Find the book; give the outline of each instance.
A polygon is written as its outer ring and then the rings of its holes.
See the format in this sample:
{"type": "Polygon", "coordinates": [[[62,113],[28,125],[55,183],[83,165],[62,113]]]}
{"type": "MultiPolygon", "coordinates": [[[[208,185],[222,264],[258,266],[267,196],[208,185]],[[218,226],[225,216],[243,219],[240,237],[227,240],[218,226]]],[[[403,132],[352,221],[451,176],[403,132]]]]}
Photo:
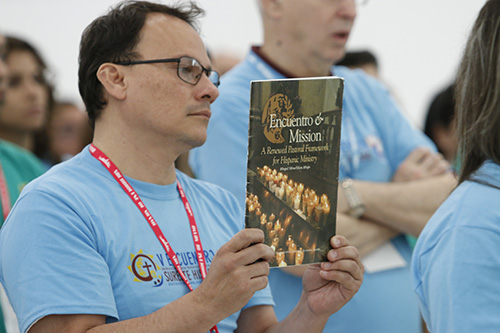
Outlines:
{"type": "Polygon", "coordinates": [[[249,228],[261,228],[265,234],[265,242],[275,250],[275,256],[270,263],[271,268],[307,264],[325,261],[327,253],[331,249],[330,238],[335,234],[341,125],[343,92],[343,79],[336,77],[307,78],[251,81],[250,104],[245,224],[249,228]]]}

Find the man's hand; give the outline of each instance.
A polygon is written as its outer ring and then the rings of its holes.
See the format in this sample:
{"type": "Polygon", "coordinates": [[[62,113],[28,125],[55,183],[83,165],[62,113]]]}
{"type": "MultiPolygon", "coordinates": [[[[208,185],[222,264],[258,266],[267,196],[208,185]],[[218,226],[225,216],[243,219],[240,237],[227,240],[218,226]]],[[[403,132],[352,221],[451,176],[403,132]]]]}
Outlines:
{"type": "Polygon", "coordinates": [[[353,246],[351,246],[345,237],[337,235],[331,238],[331,244],[333,249],[328,252],[328,262],[324,262],[320,264],[309,265],[303,277],[303,297],[305,296],[307,301],[308,307],[314,316],[329,316],[336,312],[350,300],[356,293],[359,289],[363,280],[364,268],[357,249],[353,246]]]}
{"type": "Polygon", "coordinates": [[[399,182],[423,179],[443,174],[450,169],[450,165],[441,154],[435,153],[424,147],[419,147],[414,149],[400,165],[394,174],[393,179],[394,182],[399,182]]]}
{"type": "Polygon", "coordinates": [[[205,302],[207,308],[211,308],[221,320],[235,312],[240,310],[248,302],[255,292],[266,287],[268,283],[269,266],[268,262],[274,257],[274,252],[269,246],[264,244],[264,234],[262,230],[258,229],[244,229],[238,233],[218,250],[212,261],[209,271],[206,278],[203,282],[195,291],[200,297],[200,302],[205,302]]]}

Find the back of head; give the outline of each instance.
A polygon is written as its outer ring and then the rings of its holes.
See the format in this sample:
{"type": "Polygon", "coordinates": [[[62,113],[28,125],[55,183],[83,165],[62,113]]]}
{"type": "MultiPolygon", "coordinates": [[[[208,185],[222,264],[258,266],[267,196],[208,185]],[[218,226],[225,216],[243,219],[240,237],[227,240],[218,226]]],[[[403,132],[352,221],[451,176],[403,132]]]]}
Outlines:
{"type": "Polygon", "coordinates": [[[462,163],[459,180],[459,184],[469,178],[473,172],[477,170],[485,160],[490,159],[500,165],[500,103],[500,0],[489,0],[482,8],[470,34],[458,72],[456,86],[456,107],[458,126],[459,146],[462,163]]]}
{"type": "Polygon", "coordinates": [[[437,94],[433,99],[427,113],[424,128],[424,133],[435,142],[433,131],[436,126],[441,126],[445,128],[449,128],[452,124],[454,117],[455,112],[454,93],[454,86],[450,85],[445,89],[437,94]]]}
{"type": "Polygon", "coordinates": [[[135,50],[140,40],[140,33],[146,21],[148,14],[159,13],[179,18],[185,21],[195,28],[195,18],[204,12],[200,8],[191,2],[169,6],[145,1],[124,1],[119,4],[108,13],[96,19],[84,30],[80,44],[79,65],[79,90],[86,107],[90,119],[93,125],[107,102],[101,85],[96,75],[98,68],[105,62],[123,62],[139,59],[140,55],[135,50]]]}
{"type": "Polygon", "coordinates": [[[361,69],[371,76],[378,78],[379,76],[379,68],[377,59],[375,55],[370,51],[366,50],[367,51],[354,51],[346,52],[343,59],[336,63],[336,65],[345,66],[352,69],[361,69]]]}
{"type": "Polygon", "coordinates": [[[336,63],[336,65],[345,66],[351,68],[357,68],[361,67],[365,65],[372,65],[378,68],[378,62],[376,56],[371,52],[367,50],[363,51],[352,51],[346,52],[343,59],[336,63]]]}

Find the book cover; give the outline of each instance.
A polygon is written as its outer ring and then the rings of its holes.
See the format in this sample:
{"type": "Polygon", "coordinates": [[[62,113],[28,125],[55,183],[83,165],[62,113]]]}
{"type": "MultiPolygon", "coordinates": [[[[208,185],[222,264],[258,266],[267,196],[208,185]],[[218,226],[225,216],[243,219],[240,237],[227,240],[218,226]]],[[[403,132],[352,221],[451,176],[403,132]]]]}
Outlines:
{"type": "Polygon", "coordinates": [[[246,227],[261,228],[265,234],[265,242],[275,250],[275,257],[270,263],[271,267],[281,267],[313,263],[325,261],[327,252],[331,249],[329,240],[335,234],[341,123],[343,90],[343,79],[336,77],[319,77],[311,78],[251,81],[246,209],[245,218],[246,227]]]}

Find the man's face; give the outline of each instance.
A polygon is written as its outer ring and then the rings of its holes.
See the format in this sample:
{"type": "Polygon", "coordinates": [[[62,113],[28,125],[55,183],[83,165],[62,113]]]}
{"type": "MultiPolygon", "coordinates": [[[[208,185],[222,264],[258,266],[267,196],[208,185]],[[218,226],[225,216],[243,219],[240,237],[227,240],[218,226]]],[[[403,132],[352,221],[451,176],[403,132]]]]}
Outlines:
{"type": "MultiPolygon", "coordinates": [[[[191,85],[181,80],[177,74],[177,63],[166,63],[143,64],[124,67],[129,85],[127,92],[127,98],[130,102],[132,107],[126,115],[131,126],[141,126],[145,132],[151,135],[152,140],[158,140],[171,143],[178,143],[183,150],[201,145],[206,139],[206,130],[211,113],[210,105],[218,96],[218,90],[204,73],[197,85],[191,85]]],[[[141,60],[172,58],[187,56],[197,59],[206,68],[210,68],[210,62],[204,45],[197,32],[187,23],[177,18],[155,13],[149,15],[141,32],[141,39],[136,48],[141,60]]]]}
{"type": "Polygon", "coordinates": [[[5,97],[5,93],[7,85],[7,67],[5,63],[5,56],[6,52],[5,45],[5,37],[2,35],[0,35],[0,104],[2,104],[5,97]]]}
{"type": "Polygon", "coordinates": [[[339,60],[344,56],[346,44],[356,16],[356,8],[354,0],[288,0],[282,2],[283,7],[282,26],[285,34],[288,34],[291,44],[296,51],[303,52],[303,58],[316,58],[319,60],[333,63],[339,60]]]}

